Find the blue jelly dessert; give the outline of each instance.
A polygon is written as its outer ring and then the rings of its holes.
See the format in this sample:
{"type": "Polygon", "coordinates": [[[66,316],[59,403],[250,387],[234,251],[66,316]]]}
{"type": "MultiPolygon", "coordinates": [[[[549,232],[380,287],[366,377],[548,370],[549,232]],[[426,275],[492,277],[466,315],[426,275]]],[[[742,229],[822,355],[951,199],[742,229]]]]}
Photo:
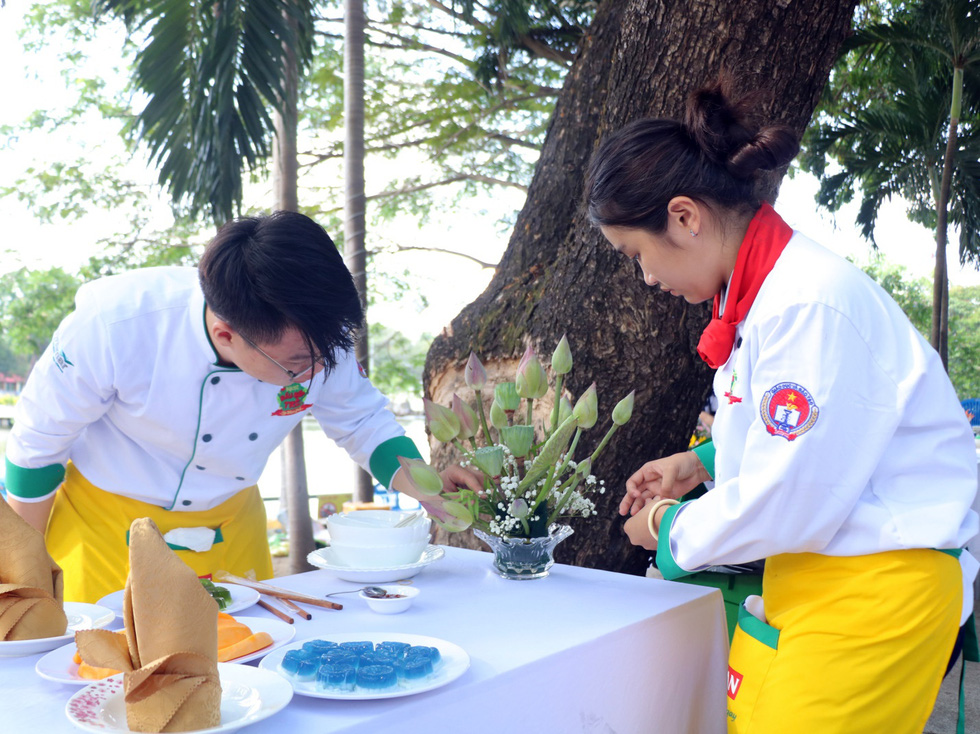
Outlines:
{"type": "Polygon", "coordinates": [[[401,656],[389,651],[379,650],[363,653],[359,658],[359,666],[365,666],[375,664],[380,664],[391,665],[396,661],[402,658],[401,656]]]}
{"type": "Polygon", "coordinates": [[[374,650],[374,646],[373,642],[367,641],[353,641],[349,642],[343,642],[338,645],[341,649],[349,650],[359,655],[367,652],[371,652],[374,650]]]}
{"type": "Polygon", "coordinates": [[[301,662],[309,660],[318,659],[319,656],[314,655],[308,651],[300,649],[301,650],[291,650],[286,652],[280,664],[284,672],[294,676],[298,673],[301,662]]]}
{"type": "Polygon", "coordinates": [[[406,658],[409,659],[420,656],[429,659],[434,666],[442,659],[438,648],[426,646],[411,646],[406,652],[406,658]]]}
{"type": "Polygon", "coordinates": [[[424,655],[417,655],[405,659],[398,672],[399,678],[407,683],[410,683],[424,679],[433,674],[433,663],[431,659],[424,655]]]}
{"type": "Polygon", "coordinates": [[[368,665],[358,669],[357,674],[357,686],[366,690],[382,690],[394,687],[397,682],[397,676],[394,668],[390,665],[368,665]]]}
{"type": "Polygon", "coordinates": [[[302,645],[302,649],[313,653],[317,655],[321,655],[329,651],[338,647],[337,643],[331,641],[319,639],[314,639],[306,642],[302,645]]]}
{"type": "Polygon", "coordinates": [[[352,665],[356,669],[359,665],[359,660],[361,656],[350,650],[346,650],[338,647],[323,654],[319,658],[321,664],[335,664],[344,663],[352,665]]]}
{"type": "Polygon", "coordinates": [[[319,658],[315,657],[308,657],[306,658],[300,658],[297,663],[295,671],[291,674],[296,680],[303,681],[311,681],[315,679],[317,671],[321,664],[319,658]]]}
{"type": "Polygon", "coordinates": [[[404,655],[405,651],[411,647],[409,643],[393,641],[382,641],[376,645],[376,651],[383,651],[395,653],[397,655],[404,655]]]}
{"type": "Polygon", "coordinates": [[[358,673],[354,666],[348,663],[329,663],[320,665],[316,677],[316,685],[319,690],[346,692],[354,691],[358,673]]]}

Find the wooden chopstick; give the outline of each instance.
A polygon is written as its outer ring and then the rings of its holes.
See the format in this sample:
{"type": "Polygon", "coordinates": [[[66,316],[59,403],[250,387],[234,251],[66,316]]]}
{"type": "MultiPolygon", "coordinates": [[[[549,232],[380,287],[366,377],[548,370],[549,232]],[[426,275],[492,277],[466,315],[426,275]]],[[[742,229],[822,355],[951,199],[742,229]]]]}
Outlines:
{"type": "Polygon", "coordinates": [[[294,603],[288,599],[283,598],[279,600],[296,614],[307,620],[311,620],[311,614],[294,603]]]}
{"type": "Polygon", "coordinates": [[[276,597],[280,599],[286,599],[324,608],[342,610],[344,605],[276,587],[221,571],[217,571],[212,574],[212,578],[220,583],[222,581],[248,587],[270,596],[276,597]]]}
{"type": "Polygon", "coordinates": [[[294,624],[294,619],[290,616],[276,607],[262,599],[259,599],[257,604],[272,613],[282,620],[290,624],[294,624]]]}

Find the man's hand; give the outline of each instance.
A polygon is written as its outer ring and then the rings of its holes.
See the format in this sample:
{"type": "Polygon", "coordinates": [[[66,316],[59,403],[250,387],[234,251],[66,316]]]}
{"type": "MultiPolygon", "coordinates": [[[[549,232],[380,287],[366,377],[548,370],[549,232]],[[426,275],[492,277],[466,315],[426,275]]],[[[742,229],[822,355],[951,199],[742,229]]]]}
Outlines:
{"type": "Polygon", "coordinates": [[[620,505],[619,511],[621,515],[636,515],[651,498],[669,498],[678,499],[701,483],[712,479],[694,452],[687,451],[646,463],[626,481],[626,493],[620,505]]]}

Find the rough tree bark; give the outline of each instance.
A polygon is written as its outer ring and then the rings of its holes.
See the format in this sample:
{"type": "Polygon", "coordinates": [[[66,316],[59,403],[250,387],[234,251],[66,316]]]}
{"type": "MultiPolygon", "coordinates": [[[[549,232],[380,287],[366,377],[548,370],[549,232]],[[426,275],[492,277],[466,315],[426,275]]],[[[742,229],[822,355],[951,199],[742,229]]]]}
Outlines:
{"type": "MultiPolygon", "coordinates": [[[[692,306],[644,286],[631,263],[618,256],[586,220],[581,202],[584,175],[592,153],[604,135],[641,116],[682,116],[687,94],[726,67],[741,76],[745,87],[765,87],[772,92],[764,112],[802,132],[811,117],[840,45],[848,33],[856,0],[740,0],[621,0],[601,3],[580,53],[564,83],[527,198],[497,272],[486,290],[458,315],[430,347],[423,378],[427,397],[448,406],[454,392],[471,397],[462,379],[464,363],[471,349],[481,356],[493,381],[512,380],[516,360],[530,342],[545,361],[563,333],[567,333],[576,363],[566,387],[577,398],[593,380],[599,384],[600,422],[584,436],[576,455],[585,457],[607,430],[613,404],[635,387],[637,391],[633,420],[618,433],[596,469],[609,489],[597,502],[597,516],[572,522],[576,532],[557,549],[559,562],[642,574],[650,554],[627,544],[617,510],[625,479],[645,460],[685,449],[710,386],[711,372],[696,355],[695,346],[710,312],[707,305],[692,306]]],[[[479,548],[469,533],[447,536],[441,532],[438,542],[479,548]]],[[[441,468],[452,457],[434,444],[432,461],[441,468]]]]}

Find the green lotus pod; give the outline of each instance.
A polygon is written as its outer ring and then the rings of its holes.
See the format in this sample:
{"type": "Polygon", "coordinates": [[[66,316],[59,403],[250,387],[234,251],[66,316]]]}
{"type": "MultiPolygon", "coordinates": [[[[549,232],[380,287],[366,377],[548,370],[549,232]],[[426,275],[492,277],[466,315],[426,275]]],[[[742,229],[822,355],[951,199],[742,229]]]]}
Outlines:
{"type": "Polygon", "coordinates": [[[594,426],[598,418],[598,409],[596,383],[593,383],[582,395],[577,402],[573,410],[573,415],[578,422],[579,427],[586,430],[594,426]]]}
{"type": "Polygon", "coordinates": [[[496,402],[499,402],[501,408],[506,411],[513,411],[517,410],[520,404],[520,395],[518,394],[516,384],[512,382],[503,382],[494,386],[494,397],[496,402]]]}
{"type": "Polygon", "coordinates": [[[543,397],[548,389],[548,380],[547,375],[531,347],[528,346],[518,366],[516,378],[516,391],[519,396],[526,399],[537,399],[543,397]]]}
{"type": "Polygon", "coordinates": [[[408,480],[417,491],[424,495],[429,496],[439,495],[443,488],[443,481],[438,472],[424,461],[420,459],[412,459],[399,456],[397,460],[406,473],[408,480]]]}
{"type": "Polygon", "coordinates": [[[501,429],[508,426],[509,422],[506,413],[497,400],[495,399],[491,405],[490,412],[490,423],[496,428],[501,429]]]}
{"type": "Polygon", "coordinates": [[[632,391],[616,405],[612,413],[612,419],[615,424],[621,426],[626,424],[631,418],[634,406],[635,390],[632,391]]]}
{"type": "Polygon", "coordinates": [[[474,453],[473,463],[486,475],[490,477],[497,477],[502,474],[504,457],[503,450],[500,446],[479,447],[474,453]]]}
{"type": "Polygon", "coordinates": [[[534,429],[532,426],[520,425],[500,427],[500,437],[502,442],[508,447],[515,458],[524,458],[529,452],[534,442],[534,429]]]}
{"type": "Polygon", "coordinates": [[[518,486],[518,491],[525,490],[547,474],[550,469],[560,458],[565,452],[577,426],[576,418],[572,417],[560,424],[556,430],[547,440],[541,450],[528,469],[524,478],[518,486]]]}
{"type": "Polygon", "coordinates": [[[479,426],[479,419],[475,411],[456,394],[454,394],[453,399],[452,410],[459,420],[460,428],[457,438],[464,440],[472,437],[478,432],[479,426]]]}
{"type": "Polygon", "coordinates": [[[428,428],[435,439],[443,443],[448,443],[457,437],[460,431],[460,420],[452,410],[425,398],[424,407],[428,428]]]}
{"type": "Polygon", "coordinates": [[[554,372],[558,375],[564,375],[571,371],[573,365],[573,361],[571,352],[567,337],[563,335],[552,356],[551,364],[554,372]]]}

